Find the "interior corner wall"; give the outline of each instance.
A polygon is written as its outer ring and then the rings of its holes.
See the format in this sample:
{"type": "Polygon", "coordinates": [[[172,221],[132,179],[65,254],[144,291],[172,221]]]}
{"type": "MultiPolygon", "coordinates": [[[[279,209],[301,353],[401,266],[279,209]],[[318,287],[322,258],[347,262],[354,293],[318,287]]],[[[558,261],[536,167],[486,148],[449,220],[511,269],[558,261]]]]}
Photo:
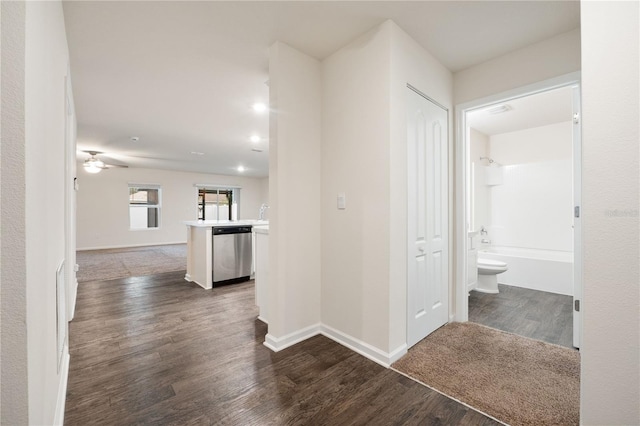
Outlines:
{"type": "Polygon", "coordinates": [[[257,219],[261,204],[268,201],[264,198],[264,184],[262,179],[240,176],[232,176],[153,169],[133,168],[115,168],[106,170],[96,174],[90,174],[84,171],[82,166],[78,164],[77,223],[77,246],[80,250],[117,247],[125,247],[186,242],[187,232],[183,221],[197,219],[197,190],[194,184],[228,185],[241,187],[239,219],[257,219]],[[145,184],[159,184],[162,189],[161,197],[160,228],[148,230],[130,230],[129,219],[128,183],[145,184]]]}
{"type": "Polygon", "coordinates": [[[576,29],[543,41],[509,53],[499,57],[458,72],[454,74],[454,99],[456,105],[485,97],[574,72],[580,71],[580,29],[576,29]]]}
{"type": "MultiPolygon", "coordinates": [[[[441,63],[394,23],[389,21],[385,24],[390,27],[391,37],[390,112],[390,139],[388,143],[390,196],[388,205],[389,223],[389,257],[390,261],[388,278],[389,292],[389,350],[393,353],[406,344],[407,316],[407,211],[408,201],[407,187],[408,183],[407,170],[407,112],[408,83],[448,109],[449,161],[449,250],[453,249],[453,139],[453,75],[441,63]]],[[[453,290],[453,257],[449,259],[449,273],[450,289],[453,290]]],[[[449,294],[450,315],[453,311],[453,296],[449,294]]]]}
{"type": "Polygon", "coordinates": [[[584,262],[583,328],[581,353],[581,425],[621,425],[640,424],[640,297],[639,172],[640,168],[638,143],[640,123],[639,90],[640,61],[639,57],[640,7],[638,2],[608,2],[589,1],[581,3],[582,41],[583,232],[584,262]]]}
{"type": "Polygon", "coordinates": [[[314,335],[320,322],[321,236],[320,194],[321,184],[320,176],[321,170],[320,148],[321,142],[321,78],[319,61],[296,50],[283,43],[277,42],[270,49],[269,73],[270,77],[270,110],[269,196],[270,200],[269,219],[269,320],[267,340],[276,351],[296,340],[310,336],[304,332],[314,327],[314,335]]]}
{"type": "Polygon", "coordinates": [[[390,105],[391,25],[386,23],[366,33],[325,59],[322,64],[322,243],[322,323],[340,333],[352,342],[369,345],[383,352],[389,352],[389,273],[390,187],[389,140],[390,134],[389,111],[390,105]],[[337,209],[337,194],[344,194],[346,198],[346,209],[337,209]]]}
{"type": "Polygon", "coordinates": [[[0,103],[0,129],[2,142],[0,146],[0,201],[2,208],[0,227],[0,289],[1,318],[0,349],[0,424],[13,425],[29,425],[28,401],[27,320],[26,292],[27,288],[26,266],[25,215],[25,97],[25,38],[26,10],[25,2],[2,2],[0,4],[0,103]]]}

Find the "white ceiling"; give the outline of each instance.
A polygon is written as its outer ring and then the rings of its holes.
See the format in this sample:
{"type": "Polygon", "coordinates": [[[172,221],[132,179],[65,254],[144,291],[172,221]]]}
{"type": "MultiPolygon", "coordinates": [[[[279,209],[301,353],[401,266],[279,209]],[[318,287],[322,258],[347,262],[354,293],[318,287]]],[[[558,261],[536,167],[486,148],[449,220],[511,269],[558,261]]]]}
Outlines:
{"type": "Polygon", "coordinates": [[[492,114],[488,112],[491,106],[467,113],[467,125],[489,136],[553,124],[572,120],[572,90],[570,86],[512,100],[497,105],[508,105],[511,109],[503,113],[497,114],[492,114]]]}
{"type": "Polygon", "coordinates": [[[78,150],[98,150],[129,166],[237,175],[235,168],[239,165],[246,167],[245,176],[268,176],[268,114],[256,115],[249,107],[255,100],[268,101],[268,48],[276,40],[282,41],[318,59],[323,59],[361,34],[388,19],[393,20],[452,71],[457,71],[530,44],[576,28],[579,24],[579,1],[482,1],[404,2],[400,1],[240,2],[188,2],[66,1],[64,7],[78,125],[78,150]],[[248,138],[255,133],[264,139],[253,144],[248,138]],[[139,142],[131,142],[131,136],[139,136],[139,142]]]}

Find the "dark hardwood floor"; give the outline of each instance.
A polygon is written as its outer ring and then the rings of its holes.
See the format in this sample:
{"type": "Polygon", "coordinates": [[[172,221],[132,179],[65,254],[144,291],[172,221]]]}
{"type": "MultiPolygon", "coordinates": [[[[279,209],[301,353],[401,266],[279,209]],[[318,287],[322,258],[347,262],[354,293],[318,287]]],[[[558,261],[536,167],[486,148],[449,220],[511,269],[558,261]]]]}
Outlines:
{"type": "Polygon", "coordinates": [[[572,297],[500,284],[498,294],[489,294],[471,291],[469,299],[469,321],[485,325],[497,329],[527,337],[563,346],[573,348],[572,341],[573,336],[572,297]]]}
{"type": "Polygon", "coordinates": [[[401,424],[440,425],[492,425],[496,422],[393,371],[382,367],[323,336],[317,336],[278,353],[272,352],[262,345],[267,327],[256,319],[253,282],[205,290],[184,280],[184,271],[157,275],[79,284],[76,317],[70,324],[70,348],[71,358],[65,417],[66,425],[110,424],[115,425],[143,424],[298,425],[378,425],[401,424]]]}

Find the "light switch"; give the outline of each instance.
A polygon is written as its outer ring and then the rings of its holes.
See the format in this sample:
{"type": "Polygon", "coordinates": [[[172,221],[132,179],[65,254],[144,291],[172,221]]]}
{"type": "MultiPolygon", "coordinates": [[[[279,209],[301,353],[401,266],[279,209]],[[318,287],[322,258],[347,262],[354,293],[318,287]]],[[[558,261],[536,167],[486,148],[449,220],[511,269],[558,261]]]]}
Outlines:
{"type": "Polygon", "coordinates": [[[346,209],[346,198],[345,193],[339,193],[337,197],[337,208],[340,209],[346,209]]]}

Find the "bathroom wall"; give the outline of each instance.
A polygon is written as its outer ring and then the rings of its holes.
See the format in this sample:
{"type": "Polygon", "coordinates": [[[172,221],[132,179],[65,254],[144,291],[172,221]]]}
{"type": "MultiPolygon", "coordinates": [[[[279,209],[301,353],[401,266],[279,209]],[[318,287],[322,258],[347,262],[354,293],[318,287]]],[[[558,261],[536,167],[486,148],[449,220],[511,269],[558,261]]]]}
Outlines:
{"type": "Polygon", "coordinates": [[[515,165],[527,163],[545,162],[551,160],[564,160],[572,158],[572,121],[567,121],[544,126],[531,128],[518,131],[494,135],[490,139],[490,149],[491,157],[497,162],[503,165],[515,165]]]}
{"type": "Polygon", "coordinates": [[[479,230],[481,226],[489,226],[491,222],[490,209],[490,188],[487,184],[485,176],[485,167],[489,164],[487,160],[480,160],[481,157],[489,157],[489,149],[490,137],[471,127],[469,138],[470,144],[469,148],[471,170],[470,177],[471,199],[469,204],[472,210],[470,213],[471,220],[470,229],[474,231],[479,230]]]}
{"type": "Polygon", "coordinates": [[[502,165],[503,184],[490,187],[490,201],[491,223],[489,234],[493,245],[524,248],[571,252],[573,248],[573,227],[572,142],[572,122],[563,122],[545,126],[491,136],[489,143],[490,156],[498,163],[502,165]]]}

